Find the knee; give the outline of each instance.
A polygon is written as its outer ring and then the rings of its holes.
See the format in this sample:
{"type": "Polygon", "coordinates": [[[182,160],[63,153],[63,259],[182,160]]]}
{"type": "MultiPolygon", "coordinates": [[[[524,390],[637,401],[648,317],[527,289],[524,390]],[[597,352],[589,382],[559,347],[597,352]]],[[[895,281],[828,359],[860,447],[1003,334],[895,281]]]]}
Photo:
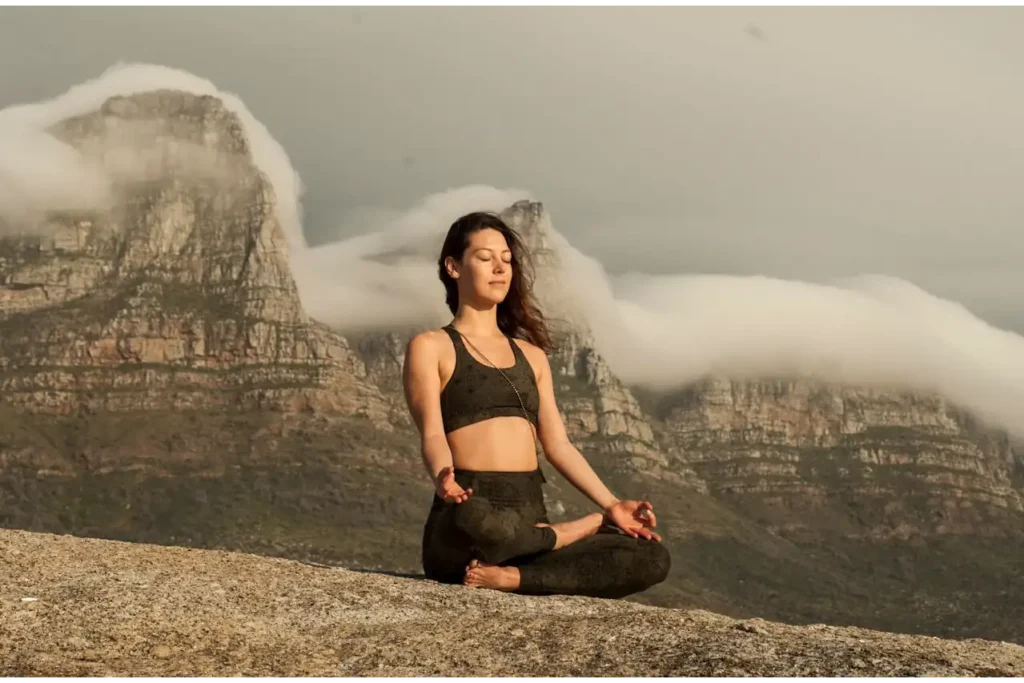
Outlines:
{"type": "Polygon", "coordinates": [[[646,556],[644,561],[647,571],[648,585],[654,585],[663,582],[667,577],[671,568],[671,557],[669,551],[662,542],[652,541],[646,542],[646,556]]]}
{"type": "Polygon", "coordinates": [[[476,544],[486,547],[499,547],[512,543],[515,538],[515,529],[510,525],[501,523],[490,504],[486,499],[478,497],[472,497],[464,502],[456,505],[453,516],[453,522],[456,528],[463,532],[476,544]]]}

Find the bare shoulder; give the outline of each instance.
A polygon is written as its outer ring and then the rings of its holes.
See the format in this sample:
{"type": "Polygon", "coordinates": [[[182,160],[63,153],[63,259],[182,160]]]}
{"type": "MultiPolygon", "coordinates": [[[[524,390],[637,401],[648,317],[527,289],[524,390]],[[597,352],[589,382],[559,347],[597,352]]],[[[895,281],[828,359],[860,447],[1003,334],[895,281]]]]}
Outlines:
{"type": "Polygon", "coordinates": [[[437,357],[441,352],[443,348],[442,343],[447,337],[443,330],[439,329],[430,329],[418,333],[411,337],[407,345],[407,355],[437,357]]]}
{"type": "Polygon", "coordinates": [[[543,375],[548,367],[548,357],[545,351],[531,342],[523,339],[515,338],[514,340],[519,346],[535,371],[539,375],[543,375]]]}
{"type": "Polygon", "coordinates": [[[439,350],[444,348],[444,343],[449,341],[449,337],[440,328],[435,330],[425,330],[414,335],[409,341],[409,348],[415,348],[419,350],[439,350]]]}

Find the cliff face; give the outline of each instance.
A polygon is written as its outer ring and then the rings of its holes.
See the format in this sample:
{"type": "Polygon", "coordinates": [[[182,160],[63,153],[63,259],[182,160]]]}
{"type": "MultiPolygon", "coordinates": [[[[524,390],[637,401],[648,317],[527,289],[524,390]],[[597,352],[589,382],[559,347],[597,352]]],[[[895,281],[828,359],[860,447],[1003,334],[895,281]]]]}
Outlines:
{"type": "Polygon", "coordinates": [[[978,429],[966,415],[936,397],[797,381],[734,382],[710,379],[675,395],[653,400],[652,411],[658,415],[657,432],[670,460],[693,467],[714,493],[741,506],[771,529],[796,537],[842,529],[843,535],[881,537],[941,534],[1017,535],[1024,503],[1019,477],[1021,465],[1005,436],[978,429]]]}
{"type": "Polygon", "coordinates": [[[53,133],[87,155],[102,158],[116,168],[113,206],[107,211],[78,216],[55,216],[32,235],[0,241],[0,385],[5,400],[34,412],[121,411],[166,409],[261,408],[290,412],[313,409],[366,414],[381,428],[387,428],[385,403],[377,388],[362,380],[366,372],[343,338],[305,317],[288,267],[286,243],[273,211],[275,199],[268,181],[253,165],[239,121],[215,99],[174,92],[160,92],[109,100],[99,112],[64,122],[53,133]]]}
{"type": "MultiPolygon", "coordinates": [[[[306,316],[298,300],[271,186],[253,164],[240,123],[215,99],[168,91],[109,100],[100,111],[65,122],[52,132],[112,169],[115,201],[106,211],[52,217],[32,235],[0,241],[0,526],[188,546],[231,548],[365,568],[419,571],[419,540],[431,495],[400,385],[407,330],[342,336],[306,316]]],[[[712,378],[672,394],[656,395],[621,382],[605,361],[563,282],[548,215],[538,203],[520,202],[505,210],[505,219],[525,236],[536,261],[538,295],[555,320],[556,351],[551,355],[557,398],[571,438],[617,495],[653,499],[674,560],[670,579],[636,600],[805,622],[832,621],[919,632],[1024,639],[1012,611],[1021,605],[1009,583],[1023,571],[1024,466],[1004,436],[982,430],[939,398],[796,381],[728,381],[712,378]]],[[[548,503],[555,521],[593,509],[546,461],[548,503]]]]}

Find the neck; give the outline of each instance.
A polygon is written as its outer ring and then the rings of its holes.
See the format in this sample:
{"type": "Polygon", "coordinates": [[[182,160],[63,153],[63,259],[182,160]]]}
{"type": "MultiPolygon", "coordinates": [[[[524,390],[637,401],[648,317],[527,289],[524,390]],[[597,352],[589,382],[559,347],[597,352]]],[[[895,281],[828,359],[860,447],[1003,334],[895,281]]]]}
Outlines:
{"type": "Polygon", "coordinates": [[[489,337],[504,336],[497,324],[497,305],[490,305],[483,307],[476,307],[471,304],[461,304],[453,320],[454,327],[460,332],[468,336],[479,337],[489,337]]]}

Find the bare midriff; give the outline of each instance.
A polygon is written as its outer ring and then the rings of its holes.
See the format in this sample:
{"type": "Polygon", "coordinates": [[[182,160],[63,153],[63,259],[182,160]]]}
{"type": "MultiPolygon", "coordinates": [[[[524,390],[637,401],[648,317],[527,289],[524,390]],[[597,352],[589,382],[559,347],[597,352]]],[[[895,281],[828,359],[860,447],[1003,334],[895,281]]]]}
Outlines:
{"type": "Polygon", "coordinates": [[[480,471],[532,471],[538,468],[537,448],[531,423],[522,417],[502,417],[492,418],[457,429],[447,434],[447,440],[453,457],[453,466],[457,469],[480,471]]]}

